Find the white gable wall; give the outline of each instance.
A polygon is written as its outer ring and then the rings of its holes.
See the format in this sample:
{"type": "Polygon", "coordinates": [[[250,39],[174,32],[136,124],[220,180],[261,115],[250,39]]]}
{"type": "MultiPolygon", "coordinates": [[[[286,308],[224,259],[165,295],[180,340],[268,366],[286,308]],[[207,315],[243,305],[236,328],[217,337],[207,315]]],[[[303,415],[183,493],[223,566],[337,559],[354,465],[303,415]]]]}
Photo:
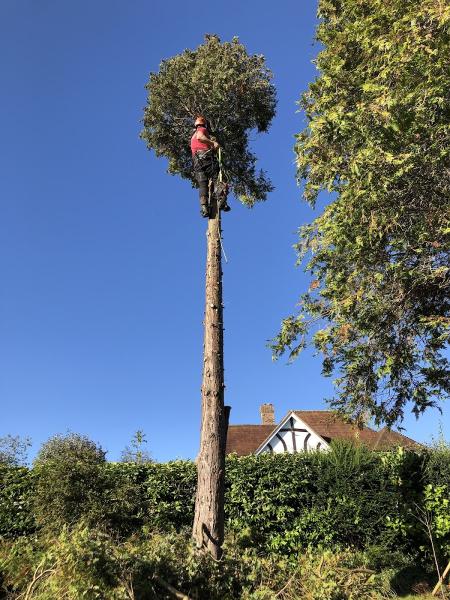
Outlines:
{"type": "Polygon", "coordinates": [[[329,446],[322,437],[317,434],[292,411],[281,423],[278,427],[256,452],[256,454],[260,454],[264,452],[277,453],[289,452],[290,453],[315,450],[328,450],[329,446]]]}

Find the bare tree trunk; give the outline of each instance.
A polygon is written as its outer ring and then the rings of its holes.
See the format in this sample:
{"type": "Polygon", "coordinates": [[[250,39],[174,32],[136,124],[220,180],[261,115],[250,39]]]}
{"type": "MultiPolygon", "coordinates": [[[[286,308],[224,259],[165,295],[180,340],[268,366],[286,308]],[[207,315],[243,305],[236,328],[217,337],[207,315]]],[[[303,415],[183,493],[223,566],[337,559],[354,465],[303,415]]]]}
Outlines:
{"type": "Polygon", "coordinates": [[[220,214],[216,200],[213,196],[207,236],[206,297],[204,327],[204,357],[202,387],[202,407],[200,449],[197,461],[198,476],[193,529],[193,537],[198,547],[206,550],[216,559],[220,559],[224,533],[224,495],[225,451],[229,412],[230,408],[224,406],[223,324],[221,250],[220,237],[221,229],[220,214]]]}

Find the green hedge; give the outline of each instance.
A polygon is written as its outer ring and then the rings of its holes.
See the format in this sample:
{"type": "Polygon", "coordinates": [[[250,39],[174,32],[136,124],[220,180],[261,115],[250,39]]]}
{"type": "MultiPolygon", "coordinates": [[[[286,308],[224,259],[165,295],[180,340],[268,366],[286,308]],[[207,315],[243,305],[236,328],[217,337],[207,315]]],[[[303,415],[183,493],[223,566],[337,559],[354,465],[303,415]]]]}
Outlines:
{"type": "Polygon", "coordinates": [[[0,464],[0,536],[9,537],[15,537],[32,533],[36,528],[33,503],[34,495],[34,481],[33,472],[24,467],[10,467],[0,464]]]}
{"type": "MultiPolygon", "coordinates": [[[[226,480],[226,508],[227,530],[240,539],[241,543],[267,550],[289,554],[307,546],[366,548],[375,545],[385,548],[401,547],[412,551],[425,542],[413,510],[422,500],[426,486],[443,486],[446,495],[450,487],[450,455],[448,451],[416,453],[409,452],[375,453],[342,445],[329,453],[311,453],[253,456],[240,458],[233,456],[227,457],[226,480]]],[[[50,469],[0,468],[0,536],[11,538],[34,531],[37,526],[58,528],[63,523],[73,524],[82,519],[95,526],[103,526],[122,538],[143,528],[168,532],[192,526],[196,475],[195,463],[188,461],[175,461],[161,464],[106,463],[97,469],[88,471],[81,463],[71,464],[66,477],[54,477],[50,469]]]]}

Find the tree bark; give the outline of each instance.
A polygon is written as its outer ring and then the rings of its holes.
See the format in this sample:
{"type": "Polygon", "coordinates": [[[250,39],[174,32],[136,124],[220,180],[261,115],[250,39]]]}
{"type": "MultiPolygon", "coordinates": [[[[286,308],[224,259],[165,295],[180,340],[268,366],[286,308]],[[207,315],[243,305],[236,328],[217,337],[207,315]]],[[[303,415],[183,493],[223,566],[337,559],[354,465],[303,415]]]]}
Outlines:
{"type": "Polygon", "coordinates": [[[202,387],[202,405],[200,449],[197,461],[198,476],[193,529],[193,537],[198,548],[206,550],[216,559],[221,557],[224,532],[224,497],[225,451],[229,412],[230,408],[224,406],[223,320],[221,249],[220,235],[221,231],[220,213],[216,200],[213,196],[211,206],[211,215],[208,221],[207,241],[206,291],[204,329],[204,349],[202,387]]]}

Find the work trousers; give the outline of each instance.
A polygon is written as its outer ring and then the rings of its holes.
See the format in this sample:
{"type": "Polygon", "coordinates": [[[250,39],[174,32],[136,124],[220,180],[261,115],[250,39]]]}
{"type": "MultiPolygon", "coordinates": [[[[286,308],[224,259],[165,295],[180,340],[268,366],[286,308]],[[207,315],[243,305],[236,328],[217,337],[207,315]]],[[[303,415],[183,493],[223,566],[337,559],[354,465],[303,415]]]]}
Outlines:
{"type": "Polygon", "coordinates": [[[214,153],[212,149],[204,151],[197,151],[193,156],[193,164],[195,177],[199,187],[199,193],[200,203],[203,204],[208,200],[208,182],[210,178],[214,180],[217,178],[219,170],[217,161],[214,153]]]}

